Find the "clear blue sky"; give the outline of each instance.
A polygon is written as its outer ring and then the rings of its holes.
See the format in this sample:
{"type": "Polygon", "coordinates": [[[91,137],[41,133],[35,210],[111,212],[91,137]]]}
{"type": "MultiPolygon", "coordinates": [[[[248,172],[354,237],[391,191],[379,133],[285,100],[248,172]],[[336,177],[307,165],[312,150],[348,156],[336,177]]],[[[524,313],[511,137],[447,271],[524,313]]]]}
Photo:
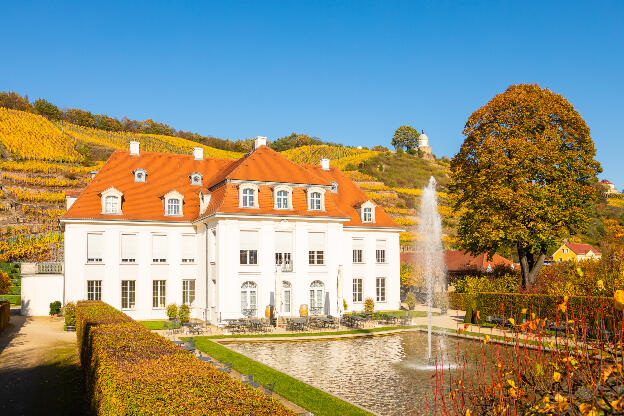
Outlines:
{"type": "Polygon", "coordinates": [[[425,130],[436,155],[454,156],[463,140],[462,129],[468,116],[511,83],[538,83],[563,95],[577,108],[590,126],[604,172],[600,177],[611,179],[621,191],[624,185],[620,123],[624,120],[624,2],[522,2],[474,1],[382,2],[360,1],[224,2],[212,4],[205,2],[49,2],[7,1],[2,4],[0,35],[0,90],[12,90],[33,98],[43,97],[62,107],[74,107],[115,116],[162,121],[180,129],[231,139],[264,135],[274,139],[294,131],[352,145],[388,145],[395,128],[406,123],[425,130]]]}

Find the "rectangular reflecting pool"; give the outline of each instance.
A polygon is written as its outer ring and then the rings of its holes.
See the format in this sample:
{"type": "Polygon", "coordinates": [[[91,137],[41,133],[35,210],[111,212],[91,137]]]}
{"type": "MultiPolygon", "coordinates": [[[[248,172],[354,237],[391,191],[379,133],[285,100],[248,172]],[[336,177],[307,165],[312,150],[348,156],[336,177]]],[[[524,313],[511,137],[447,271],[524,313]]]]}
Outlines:
{"type": "MultiPolygon", "coordinates": [[[[233,350],[336,396],[363,407],[379,415],[433,414],[435,362],[430,363],[427,357],[427,333],[411,331],[392,335],[324,340],[264,342],[229,342],[223,344],[233,350]]],[[[443,360],[445,378],[452,377],[454,372],[469,370],[476,355],[481,360],[491,360],[491,352],[483,355],[481,347],[473,341],[461,340],[453,337],[433,336],[433,354],[439,362],[443,360]]]]}

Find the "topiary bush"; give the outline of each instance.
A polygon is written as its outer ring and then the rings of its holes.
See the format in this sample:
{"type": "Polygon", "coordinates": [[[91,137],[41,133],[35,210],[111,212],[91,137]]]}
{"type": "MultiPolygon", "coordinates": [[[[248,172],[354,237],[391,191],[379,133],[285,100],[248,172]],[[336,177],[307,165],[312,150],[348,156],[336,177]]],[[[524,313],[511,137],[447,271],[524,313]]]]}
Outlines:
{"type": "Polygon", "coordinates": [[[409,292],[406,297],[406,303],[411,311],[412,310],[415,308],[416,303],[416,299],[415,295],[411,292],[409,292]]]}
{"type": "Polygon", "coordinates": [[[184,304],[179,307],[178,318],[180,323],[185,323],[190,321],[190,309],[188,305],[184,304]]]}
{"type": "Polygon", "coordinates": [[[373,313],[375,308],[375,304],[373,299],[369,297],[370,298],[366,298],[364,302],[364,311],[367,313],[373,313]]]}
{"type": "Polygon", "coordinates": [[[76,307],[74,303],[73,302],[69,302],[64,306],[63,311],[65,322],[65,326],[74,326],[75,328],[76,322],[76,307]]]}
{"type": "Polygon", "coordinates": [[[167,306],[166,311],[167,315],[171,321],[176,318],[177,318],[178,314],[178,308],[176,304],[171,304],[167,306]]]}
{"type": "Polygon", "coordinates": [[[55,301],[50,303],[50,309],[49,314],[50,316],[55,315],[57,315],[61,313],[61,302],[59,301],[55,301]]]}

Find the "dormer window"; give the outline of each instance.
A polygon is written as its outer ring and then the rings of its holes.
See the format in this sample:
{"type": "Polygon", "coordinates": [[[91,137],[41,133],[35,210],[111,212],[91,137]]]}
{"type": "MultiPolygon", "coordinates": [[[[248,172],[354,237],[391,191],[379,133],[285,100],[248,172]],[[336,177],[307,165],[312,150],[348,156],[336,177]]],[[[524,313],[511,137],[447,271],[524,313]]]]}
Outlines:
{"type": "Polygon", "coordinates": [[[325,210],[324,201],[324,197],[325,189],[321,188],[309,188],[308,191],[308,209],[310,210],[321,211],[325,210]]]}
{"type": "Polygon", "coordinates": [[[274,209],[282,209],[286,210],[288,209],[292,210],[292,188],[286,185],[279,185],[274,188],[274,209]]]}
{"type": "Polygon", "coordinates": [[[358,210],[359,212],[362,223],[375,223],[375,209],[376,205],[370,200],[366,201],[360,205],[358,210]]]}
{"type": "Polygon", "coordinates": [[[258,186],[254,184],[241,184],[239,188],[239,207],[244,208],[258,208],[258,186]]]}
{"type": "Polygon", "coordinates": [[[334,193],[338,193],[338,183],[334,181],[332,181],[331,184],[331,192],[334,193]]]}
{"type": "Polygon", "coordinates": [[[183,200],[184,196],[177,191],[173,190],[163,196],[165,212],[165,216],[183,216],[183,200]]]}
{"type": "Polygon", "coordinates": [[[200,186],[202,185],[202,175],[199,173],[195,172],[190,175],[191,181],[191,185],[195,185],[200,186]]]}
{"type": "Polygon", "coordinates": [[[100,194],[101,198],[102,214],[109,215],[122,215],[122,201],[123,193],[112,186],[104,191],[100,194]]]}
{"type": "Polygon", "coordinates": [[[133,171],[134,175],[134,181],[137,182],[145,182],[146,180],[146,172],[144,169],[140,168],[133,171]]]}

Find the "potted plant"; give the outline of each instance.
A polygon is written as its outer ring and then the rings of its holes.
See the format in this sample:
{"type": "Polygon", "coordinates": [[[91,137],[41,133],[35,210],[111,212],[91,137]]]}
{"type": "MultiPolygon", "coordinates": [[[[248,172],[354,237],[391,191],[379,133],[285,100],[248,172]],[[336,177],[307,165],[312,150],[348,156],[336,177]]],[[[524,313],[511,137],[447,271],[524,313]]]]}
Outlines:
{"type": "Polygon", "coordinates": [[[49,313],[52,317],[57,318],[61,311],[61,302],[59,301],[55,301],[50,303],[50,311],[49,313]]]}
{"type": "Polygon", "coordinates": [[[369,297],[370,298],[366,298],[364,302],[364,311],[367,313],[372,313],[374,312],[375,304],[373,299],[369,297]]]}
{"type": "Polygon", "coordinates": [[[76,318],[76,314],[75,305],[73,302],[69,302],[64,306],[63,311],[64,316],[65,320],[65,331],[75,331],[76,318]]]}
{"type": "Polygon", "coordinates": [[[409,310],[414,310],[416,303],[416,299],[415,295],[411,292],[409,292],[406,297],[406,303],[408,306],[409,310]]]}
{"type": "Polygon", "coordinates": [[[168,317],[170,321],[172,321],[176,319],[178,315],[178,308],[176,304],[171,304],[167,306],[166,311],[168,317]]]}

